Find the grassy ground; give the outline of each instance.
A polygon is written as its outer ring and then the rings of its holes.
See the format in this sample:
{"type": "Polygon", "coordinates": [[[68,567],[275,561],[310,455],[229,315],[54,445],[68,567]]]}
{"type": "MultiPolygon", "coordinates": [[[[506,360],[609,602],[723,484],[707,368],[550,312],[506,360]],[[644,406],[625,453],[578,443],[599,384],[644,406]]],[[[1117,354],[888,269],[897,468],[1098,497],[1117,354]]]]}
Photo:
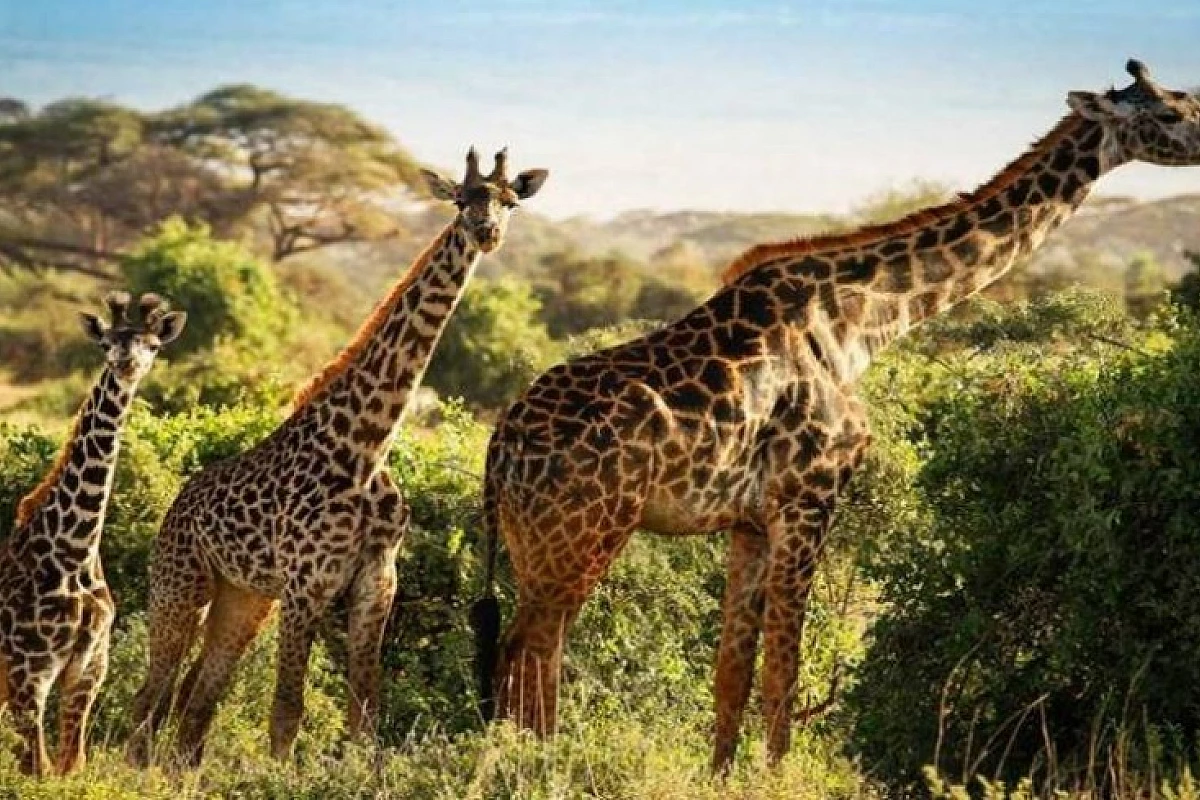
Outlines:
{"type": "Polygon", "coordinates": [[[828,751],[820,741],[803,738],[778,770],[765,769],[759,747],[755,744],[728,779],[712,779],[707,768],[707,735],[696,727],[648,726],[617,722],[605,722],[573,729],[549,743],[537,741],[506,726],[453,738],[429,735],[394,748],[340,745],[323,754],[301,755],[294,764],[278,765],[265,755],[265,731],[226,732],[223,741],[215,741],[201,770],[170,775],[159,768],[141,772],[126,766],[116,745],[94,746],[88,768],[75,776],[38,782],[19,776],[9,755],[0,756],[0,798],[160,798],[178,800],[189,798],[455,798],[753,798],[854,798],[879,796],[848,760],[828,751]]]}

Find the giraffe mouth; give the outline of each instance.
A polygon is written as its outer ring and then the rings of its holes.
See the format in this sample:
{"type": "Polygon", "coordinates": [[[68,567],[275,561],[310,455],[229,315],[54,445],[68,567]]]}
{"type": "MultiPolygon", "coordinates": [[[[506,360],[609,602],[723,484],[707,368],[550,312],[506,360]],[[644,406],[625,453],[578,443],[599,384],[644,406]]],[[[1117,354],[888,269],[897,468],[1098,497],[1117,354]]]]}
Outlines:
{"type": "Polygon", "coordinates": [[[134,361],[131,357],[130,359],[123,359],[112,362],[112,367],[118,376],[124,379],[130,379],[135,375],[136,366],[134,361]]]}

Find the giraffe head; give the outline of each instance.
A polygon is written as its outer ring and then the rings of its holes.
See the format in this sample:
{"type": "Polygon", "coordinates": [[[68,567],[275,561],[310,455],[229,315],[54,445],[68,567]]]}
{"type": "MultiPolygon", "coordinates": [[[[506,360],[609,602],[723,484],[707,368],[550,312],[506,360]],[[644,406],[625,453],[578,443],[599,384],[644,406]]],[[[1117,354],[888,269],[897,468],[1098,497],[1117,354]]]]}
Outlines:
{"type": "Polygon", "coordinates": [[[518,205],[519,201],[532,196],[541,188],[549,173],[543,169],[526,170],[510,181],[507,176],[507,148],[496,153],[494,168],[487,177],[480,172],[478,154],[472,146],[466,157],[466,173],[462,183],[455,183],[429,170],[422,171],[433,197],[455,203],[459,210],[456,221],[480,250],[487,253],[497,249],[502,242],[512,210],[518,205]]]}
{"type": "Polygon", "coordinates": [[[178,337],[186,322],[186,313],[178,311],[171,312],[165,300],[158,295],[150,293],[142,295],[137,302],[139,319],[135,322],[130,317],[131,296],[125,292],[111,292],[104,298],[110,313],[111,323],[96,315],[85,311],[80,314],[85,334],[103,349],[107,365],[122,383],[133,385],[142,379],[151,367],[160,347],[178,337]]]}
{"type": "Polygon", "coordinates": [[[1170,166],[1200,165],[1200,94],[1166,89],[1152,80],[1145,64],[1132,58],[1125,67],[1135,81],[1130,86],[1101,93],[1075,91],[1068,93],[1068,105],[1082,117],[1100,123],[1106,131],[1106,151],[1111,162],[1108,166],[1135,160],[1170,166]]]}

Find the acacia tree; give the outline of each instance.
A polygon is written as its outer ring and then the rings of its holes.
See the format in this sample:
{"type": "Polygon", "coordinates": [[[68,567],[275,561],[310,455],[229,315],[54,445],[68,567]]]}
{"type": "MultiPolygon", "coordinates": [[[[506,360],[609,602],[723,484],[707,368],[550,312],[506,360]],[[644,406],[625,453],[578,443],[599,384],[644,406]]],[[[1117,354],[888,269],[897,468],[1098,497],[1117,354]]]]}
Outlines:
{"type": "Polygon", "coordinates": [[[397,231],[386,206],[390,194],[401,187],[422,191],[416,164],[388,133],[340,106],[297,100],[249,85],[219,88],[182,107],[149,115],[111,103],[84,99],[63,100],[32,113],[20,100],[0,99],[0,266],[49,266],[111,278],[110,266],[137,237],[170,216],[207,224],[222,235],[246,228],[266,231],[274,260],[335,243],[377,238],[397,231]]]}
{"type": "Polygon", "coordinates": [[[115,166],[120,164],[138,150],[143,138],[143,121],[137,113],[103,101],[73,99],[52,103],[33,115],[19,100],[4,100],[0,124],[0,260],[24,266],[40,264],[103,275],[98,263],[111,259],[110,242],[118,233],[104,206],[104,194],[96,184],[115,166]]]}
{"type": "Polygon", "coordinates": [[[339,242],[379,238],[396,232],[395,224],[384,203],[384,192],[398,186],[421,187],[417,165],[383,128],[368,123],[343,106],[297,100],[253,86],[239,85],[219,88],[182,107],[160,114],[150,121],[153,140],[187,154],[197,166],[221,177],[229,189],[223,211],[228,218],[208,220],[219,229],[263,211],[274,260],[339,242]]]}

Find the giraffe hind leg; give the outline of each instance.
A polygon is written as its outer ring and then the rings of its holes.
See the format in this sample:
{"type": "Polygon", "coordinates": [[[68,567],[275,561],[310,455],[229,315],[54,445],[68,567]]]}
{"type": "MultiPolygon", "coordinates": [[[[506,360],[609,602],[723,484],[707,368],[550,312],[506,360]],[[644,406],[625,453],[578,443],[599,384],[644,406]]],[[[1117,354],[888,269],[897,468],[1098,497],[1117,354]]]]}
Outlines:
{"type": "Polygon", "coordinates": [[[204,643],[201,653],[184,681],[177,704],[180,721],[176,736],[176,751],[181,763],[194,768],[202,758],[204,743],[218,703],[225,693],[235,669],[246,649],[258,635],[274,606],[274,599],[223,581],[218,581],[214,599],[210,608],[204,628],[204,643]]]}
{"type": "Polygon", "coordinates": [[[514,619],[505,638],[500,667],[497,673],[497,709],[501,718],[510,718],[519,726],[533,731],[540,736],[553,736],[557,727],[557,710],[562,653],[566,631],[581,609],[583,603],[573,606],[553,606],[525,603],[519,605],[514,619]]]}
{"type": "Polygon", "coordinates": [[[349,732],[351,736],[373,735],[379,710],[380,666],[383,638],[397,586],[394,549],[374,556],[361,568],[352,585],[349,603],[348,671],[350,687],[349,732]]]}
{"type": "Polygon", "coordinates": [[[350,584],[348,595],[348,654],[349,700],[348,726],[351,737],[373,736],[378,719],[383,638],[397,587],[396,555],[409,527],[410,510],[402,494],[386,472],[380,471],[374,476],[363,499],[364,505],[363,537],[365,544],[359,567],[350,584]]]}
{"type": "Polygon", "coordinates": [[[496,677],[496,708],[498,717],[511,719],[540,735],[549,736],[556,732],[561,663],[565,636],[590,593],[628,541],[637,517],[628,509],[608,527],[597,529],[585,527],[583,511],[571,508],[560,513],[556,527],[534,533],[528,529],[520,529],[512,517],[502,512],[500,519],[513,563],[522,565],[518,573],[518,603],[515,616],[506,633],[496,677]],[[576,556],[568,560],[553,560],[547,547],[526,548],[525,542],[550,540],[557,536],[571,539],[576,556]]]}
{"type": "MultiPolygon", "coordinates": [[[[131,765],[144,767],[150,763],[156,733],[166,719],[171,709],[178,672],[190,651],[210,603],[213,583],[210,576],[192,567],[192,560],[168,552],[170,559],[163,558],[164,551],[156,547],[150,591],[149,636],[149,665],[147,675],[134,700],[133,719],[133,732],[127,745],[126,755],[131,765]]],[[[159,533],[160,541],[166,531],[159,533]]]]}
{"type": "Polygon", "coordinates": [[[767,539],[761,532],[738,527],[732,532],[728,562],[728,575],[723,608],[723,620],[719,646],[714,693],[716,702],[716,723],[713,772],[727,772],[735,753],[744,713],[751,691],[763,611],[763,576],[767,553],[767,539]]]}

